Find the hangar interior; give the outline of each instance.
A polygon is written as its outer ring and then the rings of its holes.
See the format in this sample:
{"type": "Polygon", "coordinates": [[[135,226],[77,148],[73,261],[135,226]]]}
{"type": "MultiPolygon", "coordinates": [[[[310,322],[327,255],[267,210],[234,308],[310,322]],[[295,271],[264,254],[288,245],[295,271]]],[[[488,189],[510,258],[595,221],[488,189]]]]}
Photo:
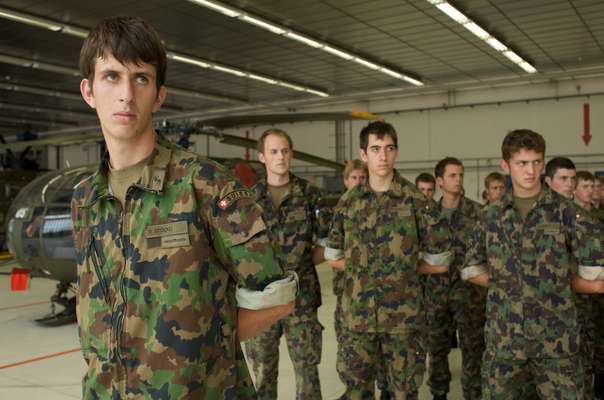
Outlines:
{"type": "MultiPolygon", "coordinates": [[[[541,133],[547,141],[547,156],[569,156],[581,170],[604,171],[604,2],[597,0],[375,0],[240,0],[214,1],[192,0],[103,1],[98,3],[67,0],[0,0],[0,166],[22,156],[33,160],[42,168],[50,170],[98,163],[103,152],[97,117],[80,97],[78,59],[83,37],[100,19],[116,15],[140,16],[157,29],[168,51],[167,100],[155,117],[157,123],[191,124],[210,118],[273,113],[293,115],[358,110],[376,114],[393,124],[398,133],[400,150],[396,167],[409,180],[421,172],[432,172],[436,161],[446,156],[456,156],[466,165],[465,189],[468,196],[479,201],[485,175],[499,169],[501,139],[510,129],[529,128],[541,133]],[[26,151],[28,139],[44,139],[26,151]],[[100,135],[82,140],[82,133],[96,133],[100,135]]],[[[37,304],[23,312],[19,306],[46,300],[53,287],[39,280],[30,285],[37,298],[15,297],[0,289],[0,342],[16,344],[0,349],[0,368],[40,354],[36,349],[38,340],[50,339],[43,354],[78,346],[73,327],[41,331],[30,322],[41,310],[37,304]]],[[[368,121],[294,121],[275,125],[292,135],[295,149],[337,162],[358,158],[358,132],[368,121]]],[[[70,355],[76,367],[48,362],[25,366],[27,379],[15,368],[0,370],[0,398],[78,398],[78,379],[64,380],[64,371],[82,368],[77,356],[70,355]],[[55,375],[38,384],[33,377],[51,369],[55,375]]],[[[225,144],[215,137],[196,136],[192,150],[210,157],[256,158],[256,152],[225,144]]],[[[327,189],[339,178],[336,170],[295,159],[292,171],[327,189]]],[[[336,398],[342,388],[334,372],[335,355],[325,357],[325,398],[336,398]]],[[[243,124],[223,129],[224,133],[255,139],[272,124],[243,124]]],[[[322,317],[328,327],[333,303],[324,302],[322,317]]],[[[329,269],[321,271],[322,282],[329,282],[329,269]]],[[[323,289],[324,298],[332,295],[328,283],[323,289]]],[[[7,276],[0,276],[2,287],[8,285],[7,276]]],[[[284,399],[292,394],[282,387],[284,399]]]]}

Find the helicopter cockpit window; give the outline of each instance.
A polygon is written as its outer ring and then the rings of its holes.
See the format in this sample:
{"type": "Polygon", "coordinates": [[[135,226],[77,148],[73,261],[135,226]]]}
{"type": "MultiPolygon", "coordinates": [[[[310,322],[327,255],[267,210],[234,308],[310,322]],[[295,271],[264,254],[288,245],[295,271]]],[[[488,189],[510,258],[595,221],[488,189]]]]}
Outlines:
{"type": "Polygon", "coordinates": [[[42,226],[42,239],[43,249],[47,257],[54,259],[75,259],[75,253],[72,235],[72,225],[70,209],[64,206],[52,206],[47,209],[47,212],[43,219],[42,226]]]}

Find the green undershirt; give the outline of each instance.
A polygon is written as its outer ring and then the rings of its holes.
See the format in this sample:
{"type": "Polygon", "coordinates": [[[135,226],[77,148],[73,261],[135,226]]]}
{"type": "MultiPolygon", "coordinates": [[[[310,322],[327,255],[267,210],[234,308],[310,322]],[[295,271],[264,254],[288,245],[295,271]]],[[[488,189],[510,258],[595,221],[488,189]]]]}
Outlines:
{"type": "Polygon", "coordinates": [[[280,186],[276,186],[268,185],[268,193],[271,200],[275,207],[275,208],[279,208],[279,207],[285,198],[290,192],[291,186],[289,182],[284,185],[280,186]]]}
{"type": "Polygon", "coordinates": [[[137,182],[141,176],[144,168],[148,161],[148,157],[128,167],[118,170],[115,169],[109,164],[108,182],[110,190],[114,197],[120,201],[122,205],[125,205],[125,199],[128,188],[137,182]]]}
{"type": "Polygon", "coordinates": [[[533,208],[540,194],[538,193],[532,197],[522,198],[514,196],[514,203],[516,207],[519,211],[524,221],[528,215],[533,208]]]}

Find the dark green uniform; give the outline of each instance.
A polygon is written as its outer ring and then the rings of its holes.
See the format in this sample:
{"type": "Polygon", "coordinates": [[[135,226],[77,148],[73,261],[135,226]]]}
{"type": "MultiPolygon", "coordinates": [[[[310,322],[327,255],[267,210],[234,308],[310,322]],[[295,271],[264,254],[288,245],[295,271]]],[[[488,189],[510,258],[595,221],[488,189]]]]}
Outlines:
{"type": "Polygon", "coordinates": [[[81,346],[88,368],[83,381],[83,399],[245,399],[254,397],[254,390],[236,334],[237,300],[261,299],[264,288],[284,276],[274,257],[259,207],[254,202],[250,191],[237,182],[223,167],[168,142],[160,136],[139,180],[127,190],[124,207],[110,194],[107,182],[108,161],[104,159],[98,172],[78,185],[71,203],[78,270],[77,311],[81,346]]]}
{"type": "Polygon", "coordinates": [[[452,249],[454,256],[448,274],[430,275],[426,276],[426,291],[429,327],[428,333],[429,367],[429,385],[433,395],[442,395],[448,393],[451,376],[447,359],[451,349],[451,332],[454,320],[459,334],[462,357],[462,372],[461,381],[465,400],[481,399],[481,366],[484,347],[484,338],[483,334],[485,317],[486,289],[460,279],[459,268],[463,265],[473,229],[480,218],[481,206],[463,196],[458,206],[449,216],[445,215],[452,237],[452,249]]]}
{"type": "Polygon", "coordinates": [[[324,245],[327,237],[331,212],[320,190],[302,179],[290,174],[290,193],[282,201],[279,207],[275,207],[269,195],[265,179],[260,179],[253,188],[256,200],[263,210],[263,218],[267,225],[276,255],[284,270],[297,272],[299,279],[299,294],[297,298],[294,312],[289,316],[279,321],[266,331],[246,342],[246,353],[252,364],[256,377],[256,386],[259,399],[277,399],[277,385],[280,337],[285,334],[296,377],[296,399],[321,399],[320,385],[317,367],[321,360],[322,338],[322,327],[318,320],[317,309],[321,304],[321,294],[317,273],[311,256],[313,247],[318,244],[324,245]]]}
{"type": "Polygon", "coordinates": [[[342,196],[335,211],[325,257],[334,260],[345,257],[345,265],[342,300],[343,314],[343,327],[347,330],[342,353],[345,357],[339,369],[341,378],[347,387],[346,396],[351,399],[373,398],[376,375],[376,364],[386,366],[390,392],[398,399],[415,399],[422,381],[425,367],[426,312],[423,293],[423,277],[418,270],[420,252],[424,251],[426,260],[432,265],[449,264],[450,235],[434,203],[430,201],[412,184],[395,173],[390,189],[382,193],[376,193],[367,185],[357,186],[342,196]]]}
{"type": "Polygon", "coordinates": [[[603,268],[604,258],[600,228],[593,219],[571,201],[544,187],[538,197],[533,208],[523,221],[515,205],[512,192],[508,193],[501,200],[485,209],[483,219],[474,233],[466,265],[462,270],[462,278],[468,279],[483,272],[489,273],[485,335],[486,347],[483,366],[483,399],[521,398],[533,382],[541,399],[581,399],[583,394],[579,331],[574,293],[571,287],[572,275],[578,273],[586,279],[597,279],[603,268]]]}

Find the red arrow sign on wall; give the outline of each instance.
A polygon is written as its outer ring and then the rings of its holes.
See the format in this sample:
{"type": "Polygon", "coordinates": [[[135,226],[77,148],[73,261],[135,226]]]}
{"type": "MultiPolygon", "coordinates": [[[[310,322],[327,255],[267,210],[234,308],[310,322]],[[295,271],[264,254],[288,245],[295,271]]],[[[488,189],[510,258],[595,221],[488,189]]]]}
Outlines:
{"type": "Polygon", "coordinates": [[[588,146],[592,137],[590,133],[590,107],[589,103],[584,103],[583,108],[583,135],[582,137],[584,142],[586,146],[588,146]]]}

